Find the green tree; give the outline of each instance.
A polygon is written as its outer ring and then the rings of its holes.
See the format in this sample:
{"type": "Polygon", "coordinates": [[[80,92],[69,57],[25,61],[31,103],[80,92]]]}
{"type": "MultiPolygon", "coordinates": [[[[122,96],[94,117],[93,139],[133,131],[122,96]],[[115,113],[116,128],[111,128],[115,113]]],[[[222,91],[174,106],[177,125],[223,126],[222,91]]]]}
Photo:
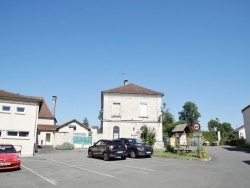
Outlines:
{"type": "Polygon", "coordinates": [[[98,118],[100,121],[100,127],[98,131],[98,133],[103,133],[103,112],[102,108],[99,112],[99,114],[98,118]]]}
{"type": "Polygon", "coordinates": [[[213,132],[217,132],[217,131],[219,124],[218,120],[215,120],[211,119],[208,123],[208,130],[213,132]]]}
{"type": "Polygon", "coordinates": [[[190,126],[191,126],[196,122],[198,122],[199,117],[201,117],[200,113],[198,112],[198,108],[195,103],[191,102],[186,102],[183,107],[183,110],[179,112],[178,111],[179,116],[179,120],[186,121],[186,123],[190,126]]]}
{"type": "Polygon", "coordinates": [[[89,126],[89,122],[87,118],[85,117],[83,121],[83,125],[87,126],[88,128],[89,126]]]}
{"type": "Polygon", "coordinates": [[[154,131],[145,125],[143,125],[140,130],[141,130],[142,134],[141,132],[141,140],[142,140],[144,144],[152,146],[156,141],[156,135],[154,131]]]}
{"type": "Polygon", "coordinates": [[[202,131],[203,140],[211,142],[210,143],[210,144],[216,141],[217,139],[217,137],[216,132],[209,130],[211,131],[202,131]]]}
{"type": "Polygon", "coordinates": [[[172,135],[172,131],[175,127],[174,121],[174,117],[169,111],[169,109],[165,110],[167,111],[162,110],[162,123],[163,131],[163,135],[164,139],[166,137],[171,137],[172,135]]]}

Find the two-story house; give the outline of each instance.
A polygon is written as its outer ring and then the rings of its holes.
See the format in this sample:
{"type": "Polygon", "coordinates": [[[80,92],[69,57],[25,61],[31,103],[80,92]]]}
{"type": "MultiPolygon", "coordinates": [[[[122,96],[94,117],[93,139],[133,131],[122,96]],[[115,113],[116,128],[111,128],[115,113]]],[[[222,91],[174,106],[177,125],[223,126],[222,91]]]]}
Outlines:
{"type": "Polygon", "coordinates": [[[39,97],[35,97],[22,95],[5,91],[0,89],[0,143],[9,143],[14,145],[18,150],[21,149],[22,155],[34,155],[36,142],[37,129],[37,125],[40,106],[44,103],[43,98],[39,97]]]}
{"type": "Polygon", "coordinates": [[[163,93],[151,90],[128,82],[126,80],[123,86],[108,90],[101,91],[101,106],[103,114],[103,138],[109,138],[109,139],[121,137],[131,137],[140,138],[140,128],[145,125],[147,126],[156,133],[156,142],[154,147],[159,148],[163,148],[162,133],[161,110],[163,93]]]}
{"type": "Polygon", "coordinates": [[[242,109],[244,124],[246,137],[246,141],[249,145],[250,143],[250,105],[247,106],[243,109],[242,109]]]}

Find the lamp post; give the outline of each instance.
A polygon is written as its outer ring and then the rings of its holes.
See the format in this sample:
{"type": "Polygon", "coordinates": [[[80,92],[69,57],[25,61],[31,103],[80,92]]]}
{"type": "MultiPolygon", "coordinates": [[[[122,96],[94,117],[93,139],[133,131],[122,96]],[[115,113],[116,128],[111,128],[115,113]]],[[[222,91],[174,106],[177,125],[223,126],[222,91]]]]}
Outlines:
{"type": "Polygon", "coordinates": [[[218,131],[219,123],[220,120],[217,118],[216,117],[217,125],[217,131],[218,141],[219,143],[221,138],[220,137],[220,131],[218,131]]]}

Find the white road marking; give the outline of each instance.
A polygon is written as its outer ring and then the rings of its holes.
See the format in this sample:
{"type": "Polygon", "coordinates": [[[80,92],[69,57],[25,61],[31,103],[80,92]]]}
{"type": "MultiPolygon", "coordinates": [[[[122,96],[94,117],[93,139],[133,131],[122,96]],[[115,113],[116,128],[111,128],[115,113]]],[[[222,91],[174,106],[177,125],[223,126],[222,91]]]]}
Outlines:
{"type": "Polygon", "coordinates": [[[154,171],[156,170],[145,168],[137,167],[126,165],[117,164],[112,162],[108,162],[114,165],[127,167],[132,168],[144,170],[150,171],[154,171]]]}
{"type": "Polygon", "coordinates": [[[87,169],[79,167],[78,166],[69,164],[54,160],[51,159],[51,161],[61,164],[72,167],[80,169],[86,171],[97,174],[109,177],[113,178],[114,176],[102,173],[101,173],[87,169]]]}
{"type": "Polygon", "coordinates": [[[57,185],[56,181],[51,179],[46,178],[41,175],[37,173],[31,169],[23,165],[20,165],[32,173],[36,175],[49,183],[53,185],[57,185]]]}

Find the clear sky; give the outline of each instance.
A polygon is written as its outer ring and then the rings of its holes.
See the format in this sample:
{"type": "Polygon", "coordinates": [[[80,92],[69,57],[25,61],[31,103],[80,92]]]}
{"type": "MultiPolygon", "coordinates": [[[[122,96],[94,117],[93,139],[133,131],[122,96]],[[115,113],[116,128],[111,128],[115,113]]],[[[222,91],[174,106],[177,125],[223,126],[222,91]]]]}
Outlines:
{"type": "Polygon", "coordinates": [[[178,112],[182,110],[182,106],[188,101],[194,102],[198,107],[201,114],[200,122],[203,130],[207,130],[207,124],[210,119],[220,118],[220,122],[229,122],[234,129],[244,124],[241,109],[250,104],[250,0],[211,0],[207,1],[193,0],[159,0],[155,1],[149,0],[71,0],[43,0],[38,1],[14,0],[10,1],[0,0],[0,89],[25,95],[44,97],[50,108],[53,94],[57,96],[56,116],[59,125],[75,119],[81,122],[87,116],[90,125],[100,125],[98,118],[101,102],[101,91],[122,86],[124,78],[120,73],[125,72],[125,79],[134,84],[164,93],[163,102],[178,121],[178,112]]]}

